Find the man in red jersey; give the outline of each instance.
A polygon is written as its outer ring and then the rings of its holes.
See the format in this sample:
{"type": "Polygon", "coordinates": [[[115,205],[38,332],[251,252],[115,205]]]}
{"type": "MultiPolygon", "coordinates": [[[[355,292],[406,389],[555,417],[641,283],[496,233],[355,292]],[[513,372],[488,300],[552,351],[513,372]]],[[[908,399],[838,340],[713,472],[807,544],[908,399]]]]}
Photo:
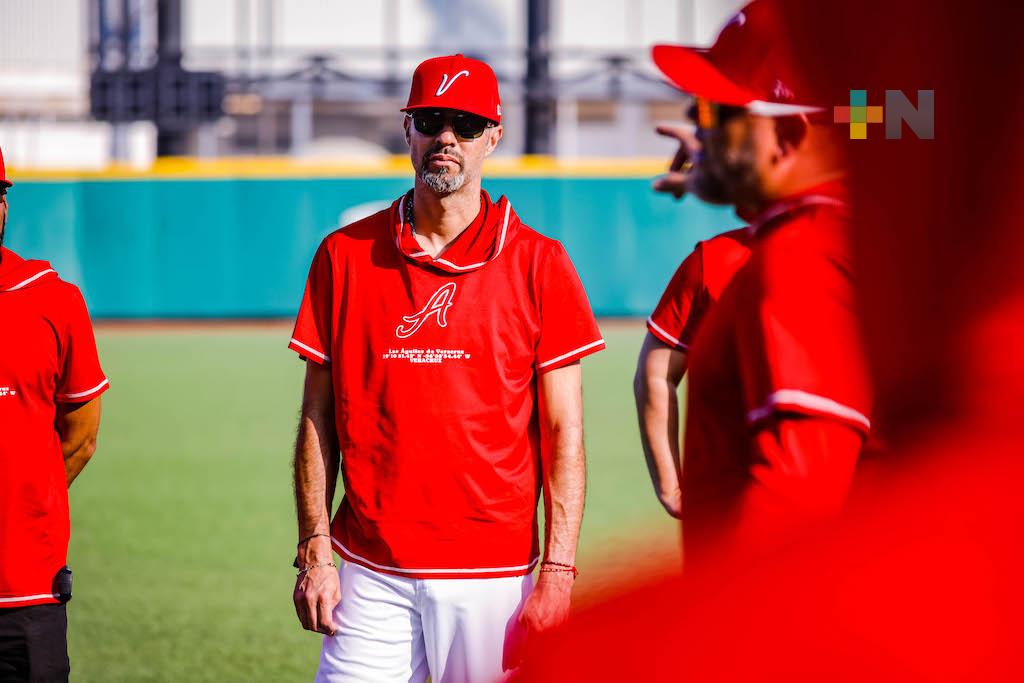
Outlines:
{"type": "Polygon", "coordinates": [[[494,202],[481,188],[481,165],[503,136],[497,81],[487,64],[458,55],[427,59],[415,70],[404,127],[416,176],[415,186],[387,209],[327,236],[314,258],[290,347],[308,361],[295,463],[299,535],[295,605],[303,627],[325,633],[317,680],[434,681],[491,681],[516,664],[529,638],[562,622],[568,611],[585,489],[580,359],[605,347],[582,286],[562,246],[522,224],[505,196],[494,202]],[[542,557],[537,531],[536,507],[542,484],[547,515],[542,557]],[[331,522],[332,496],[340,468],[346,494],[331,522]],[[541,570],[535,586],[530,575],[539,560],[541,570]],[[335,569],[331,545],[342,559],[335,569]]]}
{"type": "Polygon", "coordinates": [[[844,501],[869,425],[871,395],[853,303],[842,132],[818,114],[822,104],[776,43],[780,27],[769,3],[755,1],[734,16],[708,51],[663,45],[653,48],[654,61],[674,85],[697,96],[696,115],[701,148],[695,160],[691,185],[695,193],[708,201],[735,205],[739,214],[751,217],[749,261],[733,278],[705,320],[689,356],[691,365],[683,471],[682,512],[688,561],[698,560],[709,543],[755,553],[780,541],[796,527],[834,512],[844,501]]]}
{"type": "MultiPolygon", "coordinates": [[[[681,518],[682,511],[680,440],[678,395],[680,383],[687,369],[687,353],[701,322],[735,273],[749,257],[749,230],[739,228],[700,242],[675,272],[654,311],[647,321],[648,332],[640,350],[634,380],[634,391],[642,446],[652,483],[659,501],[671,516],[681,518]]],[[[670,164],[669,172],[654,181],[653,188],[679,199],[692,190],[694,160],[700,148],[694,125],[659,125],[655,132],[678,141],[679,146],[670,164]]],[[[692,108],[688,118],[697,119],[692,108]]]]}
{"type": "Polygon", "coordinates": [[[720,297],[725,287],[749,256],[748,229],[742,228],[724,233],[699,243],[676,271],[647,323],[648,332],[641,347],[634,379],[634,389],[642,444],[650,476],[658,499],[669,514],[679,519],[682,514],[681,472],[678,389],[687,368],[687,355],[700,323],[720,297]]]}
{"type": "Polygon", "coordinates": [[[67,625],[65,605],[71,596],[70,571],[66,568],[69,534],[68,488],[94,454],[100,416],[100,396],[109,386],[99,364],[94,338],[86,307],[78,288],[61,280],[48,262],[25,260],[2,246],[8,214],[7,191],[10,186],[0,152],[0,330],[0,426],[0,674],[0,681],[66,681],[69,674],[66,633],[67,625]]]}

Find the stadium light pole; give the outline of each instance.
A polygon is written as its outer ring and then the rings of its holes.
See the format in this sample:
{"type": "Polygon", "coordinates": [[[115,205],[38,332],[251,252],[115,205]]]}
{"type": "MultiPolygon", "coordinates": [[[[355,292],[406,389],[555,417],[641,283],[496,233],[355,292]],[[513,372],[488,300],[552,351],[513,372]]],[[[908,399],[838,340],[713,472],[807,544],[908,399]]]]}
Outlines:
{"type": "MultiPolygon", "coordinates": [[[[182,17],[182,9],[181,0],[158,0],[157,7],[157,72],[161,73],[180,69],[182,57],[181,37],[182,17]]],[[[160,123],[161,117],[157,115],[157,156],[183,156],[186,152],[186,132],[178,127],[170,127],[160,123]]]]}
{"type": "Polygon", "coordinates": [[[551,5],[550,0],[528,0],[527,34],[527,66],[525,82],[525,107],[526,111],[525,152],[529,154],[552,154],[552,135],[555,124],[555,111],[553,103],[550,69],[550,23],[551,5]]]}

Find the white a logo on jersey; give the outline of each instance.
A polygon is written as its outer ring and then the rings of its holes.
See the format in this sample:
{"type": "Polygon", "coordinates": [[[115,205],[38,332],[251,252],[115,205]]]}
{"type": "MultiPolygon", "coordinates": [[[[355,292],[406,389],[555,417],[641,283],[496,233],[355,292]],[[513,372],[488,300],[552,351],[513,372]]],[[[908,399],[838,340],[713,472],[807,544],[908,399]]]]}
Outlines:
{"type": "Polygon", "coordinates": [[[449,89],[460,76],[469,76],[470,72],[467,70],[462,70],[457,73],[449,80],[447,73],[444,73],[442,80],[435,93],[435,96],[441,96],[449,89]]]}
{"type": "Polygon", "coordinates": [[[443,328],[447,326],[446,314],[448,309],[453,305],[456,288],[456,283],[450,282],[441,287],[433,293],[423,309],[409,316],[403,316],[404,324],[400,324],[396,329],[396,336],[403,339],[411,336],[432,316],[436,316],[438,326],[443,328]]]}

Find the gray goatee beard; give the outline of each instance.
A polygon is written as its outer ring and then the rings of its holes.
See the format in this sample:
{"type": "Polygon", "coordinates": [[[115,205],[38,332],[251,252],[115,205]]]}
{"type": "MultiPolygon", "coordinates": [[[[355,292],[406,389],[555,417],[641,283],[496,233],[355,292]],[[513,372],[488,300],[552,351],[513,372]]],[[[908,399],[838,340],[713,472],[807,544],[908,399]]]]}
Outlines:
{"type": "Polygon", "coordinates": [[[442,168],[437,171],[430,171],[429,157],[433,154],[444,150],[433,149],[424,154],[421,164],[421,170],[419,177],[431,190],[440,195],[449,195],[461,189],[465,182],[465,172],[461,170],[464,160],[461,154],[456,150],[445,151],[457,159],[460,169],[460,173],[451,173],[448,168],[442,168]]]}
{"type": "Polygon", "coordinates": [[[465,182],[465,173],[450,174],[447,169],[443,169],[437,172],[432,172],[425,170],[419,175],[421,179],[431,190],[440,195],[449,195],[461,189],[465,182]]]}

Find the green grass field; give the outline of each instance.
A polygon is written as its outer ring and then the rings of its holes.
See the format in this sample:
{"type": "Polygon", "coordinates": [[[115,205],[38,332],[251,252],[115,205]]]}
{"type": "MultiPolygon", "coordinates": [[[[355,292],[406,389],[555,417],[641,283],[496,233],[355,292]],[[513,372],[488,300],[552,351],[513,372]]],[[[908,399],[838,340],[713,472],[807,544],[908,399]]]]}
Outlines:
{"type": "MultiPolygon", "coordinates": [[[[72,544],[70,561],[75,573],[75,598],[69,606],[73,680],[81,681],[262,681],[275,682],[312,680],[321,638],[300,629],[291,602],[295,533],[289,464],[304,367],[286,347],[287,328],[241,330],[208,328],[188,331],[101,330],[98,336],[102,360],[113,386],[106,396],[98,453],[72,489],[72,544]]],[[[640,324],[604,326],[609,350],[584,361],[587,441],[590,465],[588,506],[581,545],[579,596],[593,595],[618,571],[635,571],[638,561],[676,553],[678,533],[651,493],[638,440],[631,391],[632,372],[643,331],[640,324]]]]}

